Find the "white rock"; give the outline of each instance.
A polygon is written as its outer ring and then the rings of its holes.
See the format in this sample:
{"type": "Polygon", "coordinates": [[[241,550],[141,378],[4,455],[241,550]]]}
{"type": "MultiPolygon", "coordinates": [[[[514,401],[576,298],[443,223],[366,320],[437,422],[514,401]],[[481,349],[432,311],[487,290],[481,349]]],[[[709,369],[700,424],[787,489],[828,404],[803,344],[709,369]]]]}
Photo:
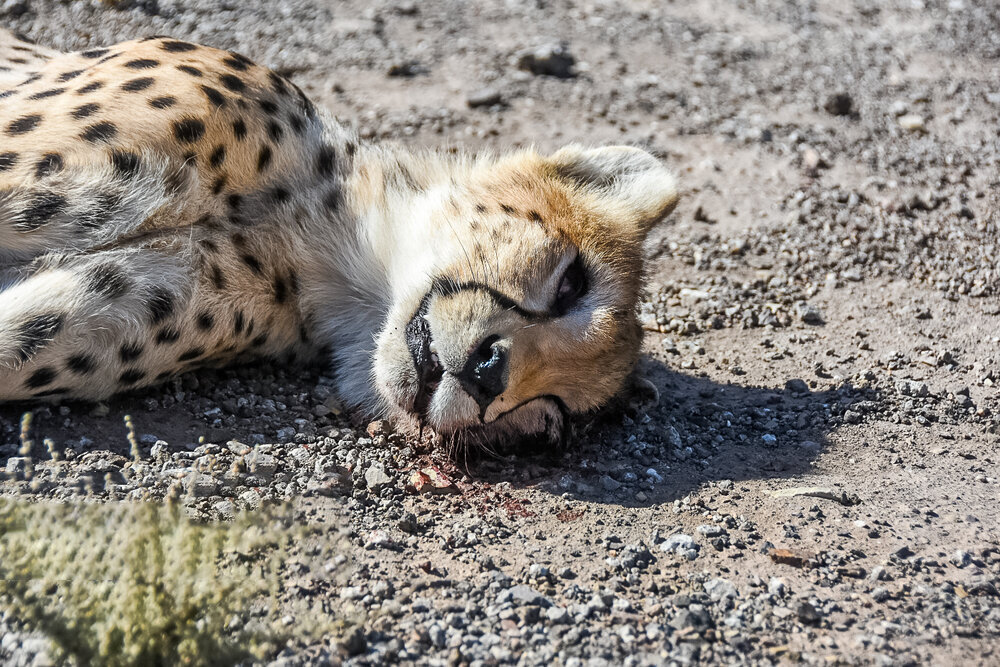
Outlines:
{"type": "Polygon", "coordinates": [[[923,117],[915,114],[906,114],[898,118],[897,122],[902,129],[911,132],[926,132],[926,126],[923,117]]]}

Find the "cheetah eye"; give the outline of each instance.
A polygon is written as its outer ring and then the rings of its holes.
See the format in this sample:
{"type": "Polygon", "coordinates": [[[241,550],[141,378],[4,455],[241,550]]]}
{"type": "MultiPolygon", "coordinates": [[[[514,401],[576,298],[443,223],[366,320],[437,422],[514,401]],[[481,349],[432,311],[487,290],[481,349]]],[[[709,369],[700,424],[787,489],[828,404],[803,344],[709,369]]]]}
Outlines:
{"type": "Polygon", "coordinates": [[[580,255],[568,266],[561,279],[558,287],[553,309],[557,315],[563,315],[571,309],[586,292],[587,288],[587,278],[580,255]]]}

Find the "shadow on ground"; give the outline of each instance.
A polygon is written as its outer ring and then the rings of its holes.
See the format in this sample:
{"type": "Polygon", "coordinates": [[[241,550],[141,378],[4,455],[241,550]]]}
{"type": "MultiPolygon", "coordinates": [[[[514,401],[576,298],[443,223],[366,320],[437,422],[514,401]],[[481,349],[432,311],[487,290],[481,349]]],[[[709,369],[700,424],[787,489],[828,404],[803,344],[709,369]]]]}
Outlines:
{"type": "Polygon", "coordinates": [[[632,507],[652,506],[679,499],[709,482],[791,478],[807,474],[817,457],[828,444],[827,435],[843,421],[846,410],[860,401],[873,399],[872,391],[845,384],[833,390],[812,391],[800,380],[780,389],[725,384],[675,371],[659,360],[642,358],[636,374],[654,385],[660,397],[655,401],[645,400],[644,391],[632,389],[625,398],[627,405],[607,410],[588,423],[579,424],[576,442],[565,451],[528,452],[522,450],[501,459],[482,458],[469,465],[471,474],[488,482],[512,481],[515,486],[537,488],[591,502],[632,507]]]}
{"type": "MultiPolygon", "coordinates": [[[[491,484],[506,482],[592,502],[629,507],[657,505],[677,499],[712,481],[795,477],[806,473],[827,442],[826,435],[843,420],[844,411],[871,392],[844,385],[835,390],[813,392],[801,381],[779,389],[723,384],[672,369],[660,361],[646,356],[640,362],[635,377],[618,404],[576,424],[576,434],[567,448],[538,450],[522,446],[506,451],[502,457],[475,451],[450,464],[476,482],[491,484]]],[[[222,443],[234,438],[246,442],[287,442],[294,438],[309,438],[349,426],[346,416],[314,414],[322,381],[318,372],[264,365],[191,373],[169,384],[122,397],[98,406],[82,403],[59,405],[19,404],[0,406],[0,463],[19,455],[19,421],[24,411],[33,410],[30,436],[35,442],[34,456],[44,456],[46,438],[59,450],[72,449],[77,456],[101,450],[125,456],[130,454],[124,415],[132,415],[141,447],[146,450],[158,439],[169,443],[168,450],[192,450],[200,441],[222,443]]]]}

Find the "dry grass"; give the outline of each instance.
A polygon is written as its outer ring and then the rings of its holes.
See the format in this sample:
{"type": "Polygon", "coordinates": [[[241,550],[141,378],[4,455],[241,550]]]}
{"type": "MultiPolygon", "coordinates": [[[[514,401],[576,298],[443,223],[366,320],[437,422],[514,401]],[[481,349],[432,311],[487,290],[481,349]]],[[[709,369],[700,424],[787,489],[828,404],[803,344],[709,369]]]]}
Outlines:
{"type": "Polygon", "coordinates": [[[221,665],[265,658],[289,640],[316,638],[333,628],[333,619],[312,609],[297,615],[295,624],[279,621],[278,595],[282,581],[282,568],[290,546],[308,532],[291,521],[290,512],[267,511],[243,516],[231,523],[200,523],[190,520],[176,507],[149,503],[127,504],[82,504],[30,503],[0,498],[0,605],[13,617],[51,638],[57,658],[85,665],[221,665]]]}

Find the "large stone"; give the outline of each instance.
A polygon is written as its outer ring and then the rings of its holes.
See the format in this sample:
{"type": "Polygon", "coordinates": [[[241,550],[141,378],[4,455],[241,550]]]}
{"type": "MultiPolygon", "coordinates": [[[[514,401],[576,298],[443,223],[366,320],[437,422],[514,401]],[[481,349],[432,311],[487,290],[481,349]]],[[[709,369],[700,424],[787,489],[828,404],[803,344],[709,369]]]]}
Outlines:
{"type": "Polygon", "coordinates": [[[387,474],[382,464],[376,463],[369,466],[364,475],[367,488],[374,490],[392,483],[392,477],[387,474]]]}

